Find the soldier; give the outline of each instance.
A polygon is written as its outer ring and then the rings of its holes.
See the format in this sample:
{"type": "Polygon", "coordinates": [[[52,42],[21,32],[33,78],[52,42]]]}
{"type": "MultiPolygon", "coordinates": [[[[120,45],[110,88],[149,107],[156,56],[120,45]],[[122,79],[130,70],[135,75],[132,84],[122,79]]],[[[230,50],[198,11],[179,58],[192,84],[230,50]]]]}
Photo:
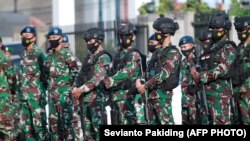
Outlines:
{"type": "MultiPolygon", "coordinates": [[[[82,131],[81,129],[81,125],[80,121],[81,123],[79,112],[80,114],[79,110],[80,110],[79,102],[74,99],[73,100],[73,115],[72,124],[74,131],[76,140],[80,140],[80,135],[82,131]]],[[[70,48],[69,48],[70,46],[68,37],[65,33],[64,35],[63,33],[62,38],[63,39],[61,45],[62,45],[62,49],[69,53],[73,56],[71,52],[70,53],[70,48]]],[[[81,68],[81,63],[77,57],[74,57],[74,59],[75,59],[77,63],[77,67],[74,69],[78,69],[76,70],[71,70],[71,74],[72,73],[74,74],[71,79],[72,79],[71,87],[72,85],[73,87],[73,84],[78,73],[80,68],[81,68]]]]}
{"type": "Polygon", "coordinates": [[[82,67],[75,82],[76,86],[73,88],[72,92],[76,98],[83,102],[83,108],[81,114],[83,121],[84,139],[89,140],[87,141],[94,140],[100,140],[99,135],[100,137],[99,129],[100,125],[104,123],[103,119],[104,105],[104,93],[102,89],[100,89],[99,85],[100,81],[104,79],[107,74],[109,70],[109,66],[111,62],[111,56],[104,50],[102,45],[104,38],[104,33],[102,29],[96,28],[89,28],[84,35],[84,39],[87,44],[87,47],[89,51],[89,55],[84,58],[82,63],[82,67]],[[78,97],[83,97],[83,99],[81,98],[78,97]]]}
{"type": "Polygon", "coordinates": [[[72,126],[72,96],[70,92],[72,75],[71,72],[77,67],[76,62],[70,53],[63,50],[61,44],[62,40],[62,29],[55,27],[50,29],[47,35],[52,51],[48,55],[46,65],[47,69],[49,72],[48,86],[49,98],[49,116],[50,128],[52,140],[74,140],[74,134],[72,126]]]}
{"type": "Polygon", "coordinates": [[[237,48],[238,48],[239,51],[237,65],[240,83],[239,82],[238,90],[240,95],[238,96],[240,100],[235,102],[239,102],[239,104],[241,115],[242,120],[244,125],[250,125],[250,86],[249,88],[250,84],[250,16],[243,16],[241,17],[236,17],[235,20],[234,24],[236,31],[237,29],[238,38],[240,41],[240,43],[237,48]]]}
{"type": "Polygon", "coordinates": [[[115,109],[115,115],[113,115],[114,124],[123,125],[129,125],[136,124],[137,120],[136,115],[134,104],[134,98],[136,93],[135,82],[136,79],[140,78],[141,74],[141,58],[140,53],[133,48],[132,45],[135,39],[136,32],[136,28],[132,23],[123,21],[118,25],[118,40],[120,48],[118,52],[115,55],[113,65],[113,71],[110,77],[104,79],[103,83],[107,89],[111,90],[110,94],[112,95],[113,109],[115,109]]]}
{"type": "Polygon", "coordinates": [[[158,50],[159,52],[157,56],[158,68],[160,68],[160,71],[152,77],[143,85],[140,80],[136,80],[136,86],[138,90],[141,94],[148,94],[149,112],[152,116],[149,117],[150,124],[158,124],[163,125],[170,124],[174,124],[174,120],[173,118],[171,104],[172,106],[172,100],[173,91],[172,91],[175,87],[179,85],[179,68],[181,59],[181,55],[179,51],[175,46],[171,44],[171,38],[179,28],[178,23],[174,22],[173,20],[169,18],[162,17],[153,22],[153,27],[156,31],[155,34],[156,40],[160,42],[161,46],[158,50]]]}
{"type": "Polygon", "coordinates": [[[182,54],[186,57],[182,60],[181,69],[181,74],[182,78],[181,80],[182,100],[182,124],[198,124],[197,117],[197,108],[196,99],[199,87],[198,89],[198,87],[195,83],[192,77],[189,73],[189,69],[196,66],[196,62],[195,51],[194,41],[192,36],[186,35],[181,38],[179,42],[179,47],[180,47],[182,54]]]}
{"type": "Polygon", "coordinates": [[[35,28],[29,26],[25,26],[22,30],[20,34],[21,35],[22,43],[25,49],[21,56],[20,69],[20,73],[22,74],[20,79],[21,91],[22,92],[21,99],[22,106],[21,111],[21,125],[22,133],[26,138],[28,140],[45,140],[45,133],[47,130],[45,125],[43,127],[41,114],[45,114],[45,110],[42,102],[42,98],[45,92],[43,84],[46,81],[42,79],[44,75],[44,66],[45,56],[42,50],[36,46],[36,33],[35,28]]]}
{"type": "Polygon", "coordinates": [[[202,67],[203,71],[199,72],[198,73],[194,67],[190,69],[190,73],[195,81],[204,85],[204,89],[207,99],[208,110],[211,120],[211,124],[221,124],[226,125],[231,124],[230,110],[230,102],[232,95],[232,88],[231,77],[233,76],[233,72],[228,70],[232,68],[235,57],[235,50],[233,42],[229,41],[227,36],[231,27],[231,23],[228,16],[223,12],[218,12],[213,15],[210,19],[209,23],[209,27],[212,33],[212,39],[214,44],[210,48],[210,52],[207,57],[210,57],[206,64],[202,67]]]}
{"type": "Polygon", "coordinates": [[[1,80],[0,87],[0,96],[1,94],[0,103],[0,112],[1,110],[0,117],[0,130],[1,128],[0,135],[0,140],[3,140],[14,141],[16,135],[13,134],[14,130],[14,127],[13,122],[15,118],[14,117],[15,113],[13,97],[16,97],[13,95],[17,93],[13,92],[15,91],[15,87],[14,86],[16,78],[15,74],[14,67],[10,59],[10,58],[7,57],[1,49],[0,52],[0,82],[1,80]]]}

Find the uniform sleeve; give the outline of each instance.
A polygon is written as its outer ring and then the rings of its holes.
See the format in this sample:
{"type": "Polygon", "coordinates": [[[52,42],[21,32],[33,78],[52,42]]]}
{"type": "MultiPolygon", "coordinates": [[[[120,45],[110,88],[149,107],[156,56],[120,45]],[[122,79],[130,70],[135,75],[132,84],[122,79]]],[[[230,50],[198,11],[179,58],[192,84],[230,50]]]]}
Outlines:
{"type": "Polygon", "coordinates": [[[118,71],[111,77],[104,79],[104,81],[106,88],[109,88],[114,87],[120,84],[128,79],[135,78],[133,77],[137,75],[136,74],[140,73],[140,62],[141,58],[139,53],[134,51],[132,54],[132,55],[126,63],[124,68],[118,71]]]}
{"type": "Polygon", "coordinates": [[[78,66],[76,60],[72,55],[70,52],[66,52],[66,57],[67,55],[66,60],[66,61],[68,65],[72,76],[75,77],[77,74],[75,70],[78,70],[78,66]]]}
{"type": "Polygon", "coordinates": [[[111,61],[110,57],[106,54],[104,54],[100,56],[97,62],[94,66],[94,68],[93,77],[89,80],[83,85],[80,88],[83,90],[81,91],[86,93],[92,90],[96,87],[97,87],[101,80],[105,79],[104,78],[107,74],[108,68],[109,70],[109,66],[111,62],[111,61]]]}
{"type": "Polygon", "coordinates": [[[154,77],[153,77],[146,82],[145,84],[145,88],[149,88],[152,89],[155,85],[160,84],[166,79],[168,78],[174,69],[180,65],[179,63],[180,57],[181,57],[179,52],[177,51],[179,50],[171,50],[170,53],[167,54],[166,59],[163,63],[163,65],[160,72],[154,77]]]}
{"type": "Polygon", "coordinates": [[[7,80],[11,87],[11,90],[14,91],[14,86],[16,82],[16,78],[15,69],[13,64],[11,60],[9,59],[11,58],[5,57],[5,61],[4,66],[5,73],[7,76],[7,80]]]}
{"type": "Polygon", "coordinates": [[[41,73],[40,79],[41,78],[40,80],[44,83],[46,83],[46,78],[48,77],[47,74],[48,76],[48,71],[46,69],[46,57],[42,50],[39,49],[38,52],[38,61],[41,73]]]}
{"type": "Polygon", "coordinates": [[[187,63],[183,62],[182,61],[181,69],[180,73],[181,71],[181,87],[183,95],[186,95],[188,92],[187,85],[188,87],[188,76],[187,78],[188,70],[186,66],[185,68],[185,64],[187,63]]]}
{"type": "Polygon", "coordinates": [[[220,54],[219,61],[220,61],[217,66],[207,71],[201,73],[201,75],[200,79],[202,84],[203,84],[216,80],[221,77],[225,75],[229,70],[229,69],[233,63],[235,59],[235,53],[236,53],[235,49],[232,45],[228,44],[223,48],[225,50],[221,51],[220,50],[220,54]]]}

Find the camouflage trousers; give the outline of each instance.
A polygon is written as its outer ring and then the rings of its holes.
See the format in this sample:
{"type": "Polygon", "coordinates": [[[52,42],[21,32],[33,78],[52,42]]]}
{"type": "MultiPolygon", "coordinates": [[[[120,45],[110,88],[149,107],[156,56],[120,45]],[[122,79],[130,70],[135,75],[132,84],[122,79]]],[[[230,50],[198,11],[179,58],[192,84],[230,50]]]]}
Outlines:
{"type": "Polygon", "coordinates": [[[135,97],[134,105],[136,113],[136,123],[140,125],[146,124],[145,113],[145,103],[143,98],[141,94],[136,94],[135,97]]]}
{"type": "Polygon", "coordinates": [[[74,103],[73,101],[73,114],[72,125],[74,132],[74,137],[76,141],[79,141],[81,136],[82,131],[81,124],[80,111],[80,107],[81,109],[79,102],[73,99],[74,103]]]}
{"type": "Polygon", "coordinates": [[[14,139],[13,130],[13,124],[14,118],[13,119],[14,112],[13,114],[14,106],[12,104],[12,94],[11,96],[10,92],[1,92],[0,95],[0,135],[0,140],[4,140],[13,141],[14,139]]]}
{"type": "Polygon", "coordinates": [[[100,125],[104,122],[102,117],[103,115],[104,110],[103,103],[99,100],[96,99],[91,102],[84,102],[82,106],[83,106],[82,110],[81,117],[83,120],[83,124],[82,122],[83,128],[84,139],[88,141],[89,140],[94,140],[98,141],[100,140],[100,136],[99,129],[100,125]]]}
{"type": "Polygon", "coordinates": [[[196,100],[195,96],[186,95],[182,97],[182,124],[196,124],[198,123],[197,118],[197,109],[196,100]]]}
{"type": "Polygon", "coordinates": [[[149,103],[148,112],[149,110],[149,124],[152,125],[173,125],[174,123],[174,119],[172,113],[172,106],[171,104],[172,100],[168,99],[164,99],[158,98],[156,99],[150,99],[148,103],[149,103]]]}
{"type": "Polygon", "coordinates": [[[135,125],[136,123],[137,118],[136,117],[136,113],[134,103],[135,102],[131,99],[126,99],[124,100],[114,101],[114,105],[113,109],[114,108],[116,113],[115,124],[120,125],[135,125]]]}
{"type": "Polygon", "coordinates": [[[74,132],[72,126],[72,117],[73,113],[72,104],[72,95],[68,92],[70,91],[70,87],[68,86],[63,86],[59,87],[49,91],[49,119],[51,139],[54,141],[61,140],[74,140],[74,136],[73,138],[74,132]]]}
{"type": "MultiPolygon", "coordinates": [[[[43,129],[42,124],[42,113],[45,113],[45,109],[43,109],[41,103],[40,104],[41,97],[41,93],[38,92],[34,93],[30,91],[24,91],[28,93],[23,93],[23,98],[25,98],[21,100],[22,105],[21,108],[21,129],[22,135],[25,135],[27,141],[28,140],[43,140],[44,135],[44,131],[47,129],[43,129]]],[[[33,88],[32,90],[34,90],[33,88]]]]}
{"type": "Polygon", "coordinates": [[[244,125],[250,125],[250,92],[248,91],[244,93],[240,93],[239,106],[241,114],[241,117],[244,125]]]}
{"type": "Polygon", "coordinates": [[[221,97],[219,97],[207,96],[208,112],[209,110],[210,119],[211,124],[216,125],[230,125],[231,123],[231,114],[230,107],[230,96],[221,94],[221,97]]]}
{"type": "Polygon", "coordinates": [[[14,131],[13,129],[14,138],[17,138],[20,133],[21,133],[20,122],[21,122],[20,119],[21,103],[20,100],[20,94],[18,93],[15,95],[13,95],[13,105],[14,111],[15,111],[13,116],[14,120],[14,131]]]}

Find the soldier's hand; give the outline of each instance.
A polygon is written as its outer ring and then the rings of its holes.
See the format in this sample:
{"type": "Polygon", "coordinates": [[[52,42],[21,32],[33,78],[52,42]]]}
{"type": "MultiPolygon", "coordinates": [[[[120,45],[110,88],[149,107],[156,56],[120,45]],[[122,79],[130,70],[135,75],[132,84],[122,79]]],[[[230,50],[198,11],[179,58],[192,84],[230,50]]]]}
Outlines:
{"type": "Polygon", "coordinates": [[[136,88],[140,86],[141,85],[141,81],[142,80],[138,79],[136,81],[136,88]]]}
{"type": "Polygon", "coordinates": [[[191,68],[190,71],[190,73],[196,83],[199,83],[200,81],[200,73],[197,72],[195,68],[191,68]]]}
{"type": "Polygon", "coordinates": [[[77,92],[77,88],[75,86],[71,91],[72,94],[75,94],[77,92]]]}
{"type": "Polygon", "coordinates": [[[144,84],[141,84],[141,80],[139,79],[137,79],[136,82],[136,87],[139,93],[144,94],[145,93],[145,89],[144,84]]]}

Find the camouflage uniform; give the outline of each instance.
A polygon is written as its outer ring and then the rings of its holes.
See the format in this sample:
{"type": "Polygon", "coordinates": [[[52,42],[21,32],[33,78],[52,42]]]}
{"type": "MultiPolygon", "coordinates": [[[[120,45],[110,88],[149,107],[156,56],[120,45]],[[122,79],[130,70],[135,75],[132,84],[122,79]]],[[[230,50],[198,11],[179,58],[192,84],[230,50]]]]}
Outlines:
{"type": "MultiPolygon", "coordinates": [[[[23,135],[25,135],[27,140],[44,140],[42,139],[44,136],[44,132],[46,132],[46,127],[43,127],[42,123],[42,119],[41,115],[45,113],[45,109],[42,106],[42,97],[45,93],[44,88],[42,82],[42,80],[44,72],[43,73],[44,66],[45,56],[41,49],[40,49],[34,44],[30,46],[32,47],[28,52],[27,47],[25,49],[25,50],[21,56],[21,64],[20,68],[21,74],[22,74],[20,80],[22,97],[21,95],[21,99],[22,104],[21,111],[21,127],[23,135]]],[[[26,27],[21,31],[21,35],[27,33],[31,33],[35,36],[35,32],[33,27],[26,27]]],[[[29,38],[22,37],[22,42],[24,46],[29,46],[31,45],[29,44],[24,44],[27,43],[31,43],[29,38]]]]}
{"type": "Polygon", "coordinates": [[[47,69],[49,72],[48,86],[49,100],[49,119],[51,135],[53,140],[73,140],[73,136],[74,134],[72,126],[72,116],[73,112],[72,105],[72,95],[70,92],[72,81],[72,76],[71,72],[77,67],[74,59],[71,54],[61,49],[60,41],[62,34],[62,30],[59,28],[52,28],[48,34],[49,41],[52,48],[52,51],[48,55],[46,65],[47,69]],[[58,37],[57,41],[54,38],[58,37]]]}
{"type": "Polygon", "coordinates": [[[130,86],[124,86],[127,85],[134,85],[133,81],[138,78],[140,77],[140,56],[138,52],[133,51],[133,48],[127,48],[129,49],[124,49],[116,54],[117,58],[119,57],[120,60],[124,60],[123,64],[122,62],[118,63],[125,66],[120,66],[121,68],[111,77],[104,79],[105,85],[107,89],[111,88],[112,100],[114,103],[114,107],[117,113],[116,118],[115,116],[116,123],[114,124],[123,125],[136,124],[136,116],[134,104],[134,95],[133,95],[129,92],[132,87],[130,86]]]}
{"type": "Polygon", "coordinates": [[[196,67],[195,62],[195,56],[194,52],[195,50],[193,37],[189,36],[184,36],[180,39],[179,43],[182,53],[185,57],[182,61],[181,66],[181,74],[182,78],[181,80],[182,100],[182,123],[185,124],[196,124],[198,123],[197,118],[197,104],[196,99],[198,92],[198,87],[192,77],[189,72],[189,69],[193,67],[196,67]],[[192,58],[190,58],[190,55],[192,55],[192,58]],[[185,49],[188,47],[189,47],[189,49],[185,49]]]}
{"type": "Polygon", "coordinates": [[[244,16],[240,17],[236,17],[235,19],[235,23],[234,24],[236,29],[238,33],[238,37],[241,42],[238,46],[237,48],[239,49],[238,63],[236,64],[238,64],[237,68],[239,68],[238,73],[240,82],[238,87],[239,93],[239,101],[237,101],[235,102],[239,102],[239,106],[242,120],[244,125],[250,125],[250,72],[250,42],[248,38],[249,38],[250,26],[250,17],[248,16],[244,16]]]}
{"type": "Polygon", "coordinates": [[[181,86],[182,90],[182,118],[183,124],[197,124],[197,113],[196,96],[198,92],[198,88],[189,73],[189,68],[195,63],[189,60],[185,59],[182,62],[182,66],[183,66],[181,70],[182,80],[181,86]],[[189,92],[193,90],[195,92],[189,92]]]}
{"type": "MultiPolygon", "coordinates": [[[[79,101],[77,101],[77,100],[73,98],[73,115],[72,124],[74,131],[74,135],[75,133],[74,137],[76,140],[80,140],[80,135],[82,131],[81,126],[81,119],[79,113],[80,113],[79,108],[80,108],[79,101]]],[[[65,52],[69,53],[73,56],[74,55],[70,52],[69,45],[69,40],[67,35],[65,34],[63,34],[62,48],[65,52]]],[[[77,70],[71,70],[71,73],[75,74],[73,75],[72,76],[71,80],[72,82],[71,86],[73,86],[74,81],[76,76],[77,76],[78,73],[80,68],[81,68],[81,63],[77,57],[74,57],[74,59],[75,59],[77,63],[77,67],[75,69],[77,70]]]]}
{"type": "Polygon", "coordinates": [[[0,133],[4,134],[3,138],[1,139],[10,141],[14,140],[14,133],[13,135],[14,129],[13,123],[14,119],[14,110],[13,96],[15,95],[12,95],[14,91],[15,76],[13,64],[12,64],[10,59],[3,54],[5,53],[0,50],[0,97],[1,95],[0,102],[0,112],[0,133]]]}
{"type": "Polygon", "coordinates": [[[217,13],[212,16],[209,23],[209,26],[212,30],[212,37],[214,44],[210,46],[210,50],[212,50],[212,53],[208,54],[201,58],[202,65],[203,63],[202,69],[204,69],[200,74],[200,79],[201,85],[204,85],[206,95],[207,99],[208,108],[212,124],[231,124],[230,110],[230,102],[232,94],[232,85],[230,81],[229,73],[229,69],[230,69],[234,61],[235,57],[235,49],[232,43],[225,39],[225,35],[226,30],[230,30],[231,24],[227,16],[223,13],[217,13]],[[217,28],[223,28],[224,34],[218,34],[223,31],[217,31],[217,28]],[[210,61],[207,61],[207,63],[204,63],[203,58],[210,58],[210,61]],[[227,23],[226,25],[223,23],[227,23]]]}
{"type": "MultiPolygon", "coordinates": [[[[154,124],[152,125],[158,124],[163,125],[170,124],[174,124],[174,121],[172,113],[172,101],[173,89],[178,85],[179,79],[178,80],[179,74],[179,70],[181,55],[177,48],[171,44],[170,38],[164,35],[172,36],[178,28],[178,24],[171,19],[162,17],[154,21],[153,27],[157,30],[156,35],[156,40],[160,42],[163,48],[159,48],[156,52],[157,56],[156,57],[157,67],[161,69],[152,77],[145,83],[144,88],[147,89],[145,94],[148,94],[149,112],[149,124],[154,124]],[[168,44],[162,44],[166,41],[169,42],[168,44]],[[168,27],[162,26],[164,25],[168,25],[168,27]]],[[[151,60],[154,58],[152,56],[151,60]]]]}
{"type": "MultiPolygon", "coordinates": [[[[83,124],[84,136],[85,136],[87,140],[96,139],[94,140],[99,140],[99,136],[100,136],[98,131],[101,124],[104,124],[103,118],[104,106],[104,94],[102,89],[101,91],[98,87],[99,82],[106,76],[107,71],[105,67],[108,66],[111,60],[109,56],[102,51],[95,55],[91,55],[84,59],[84,62],[86,61],[86,65],[85,63],[83,63],[80,73],[78,74],[83,76],[81,77],[90,77],[84,83],[84,84],[80,86],[81,88],[85,89],[83,94],[84,96],[82,100],[83,104],[81,115],[83,119],[83,124]],[[86,72],[86,69],[90,70],[88,71],[90,72],[86,72]],[[89,68],[85,68],[87,67],[87,64],[89,68]]],[[[82,79],[85,80],[87,79],[82,79]]]]}
{"type": "Polygon", "coordinates": [[[115,55],[113,65],[113,71],[110,77],[104,79],[105,87],[110,90],[109,94],[112,94],[112,101],[114,112],[113,118],[114,124],[123,125],[127,125],[136,124],[137,121],[135,108],[134,106],[135,96],[138,92],[136,91],[135,84],[136,79],[140,78],[141,74],[141,57],[138,51],[137,51],[131,47],[134,40],[136,30],[134,25],[129,22],[122,22],[118,28],[118,39],[120,47],[119,51],[115,55]]]}

